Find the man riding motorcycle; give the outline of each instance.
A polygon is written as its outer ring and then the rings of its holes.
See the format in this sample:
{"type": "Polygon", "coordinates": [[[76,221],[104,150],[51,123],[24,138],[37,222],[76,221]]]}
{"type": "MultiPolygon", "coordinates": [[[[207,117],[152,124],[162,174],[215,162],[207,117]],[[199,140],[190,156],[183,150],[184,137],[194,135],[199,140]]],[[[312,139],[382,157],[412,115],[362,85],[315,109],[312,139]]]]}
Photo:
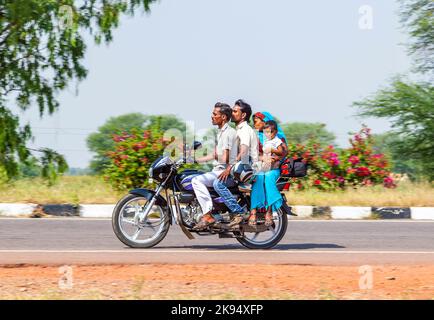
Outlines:
{"type": "MultiPolygon", "coordinates": [[[[226,105],[218,104],[213,113],[213,122],[220,127],[219,137],[220,147],[215,149],[211,159],[217,157],[219,166],[207,174],[195,169],[182,169],[183,165],[189,162],[186,151],[190,152],[199,149],[202,143],[196,141],[190,146],[183,142],[183,156],[175,160],[166,155],[161,156],[153,162],[149,170],[149,175],[156,183],[154,189],[142,188],[131,190],[119,200],[113,211],[112,219],[113,231],[120,241],[133,248],[147,248],[154,247],[164,239],[173,223],[179,225],[183,233],[190,239],[194,239],[193,233],[199,236],[216,235],[220,238],[233,238],[246,247],[252,249],[269,249],[278,244],[285,234],[291,209],[286,203],[286,199],[283,194],[284,204],[273,215],[273,223],[268,227],[260,216],[256,224],[238,223],[231,213],[239,213],[245,210],[250,210],[251,200],[249,189],[237,184],[226,187],[231,178],[239,182],[246,182],[254,174],[249,160],[257,158],[257,136],[247,122],[251,115],[251,107],[240,99],[232,110],[226,105]],[[231,117],[237,125],[236,135],[229,134],[227,140],[223,139],[225,133],[230,133],[228,122],[231,117]],[[229,192],[227,196],[221,192],[220,184],[229,192]],[[209,178],[218,193],[210,188],[210,181],[205,178],[209,178]],[[196,177],[196,190],[194,190],[192,182],[196,177]],[[211,204],[209,200],[207,194],[211,194],[211,204]],[[200,223],[200,228],[194,228],[200,223]],[[214,218],[216,223],[212,225],[214,218]]],[[[304,162],[295,160],[285,163],[285,173],[276,184],[281,194],[290,177],[304,177],[307,172],[307,166],[304,162]]]]}
{"type": "MultiPolygon", "coordinates": [[[[248,167],[257,163],[258,161],[258,138],[255,132],[249,123],[252,112],[251,106],[247,103],[240,99],[236,101],[232,111],[232,120],[236,125],[236,130],[238,150],[238,154],[236,158],[236,162],[241,162],[241,165],[248,167]]],[[[225,204],[235,216],[229,225],[229,227],[234,227],[240,224],[244,219],[244,210],[238,203],[229,190],[227,180],[231,169],[227,169],[213,185],[214,189],[222,198],[225,204]]]]}
{"type": "MultiPolygon", "coordinates": [[[[237,135],[235,130],[229,124],[232,114],[232,110],[229,105],[222,103],[217,103],[214,108],[212,115],[212,124],[218,126],[217,144],[214,151],[211,155],[196,159],[197,162],[201,163],[213,160],[217,162],[212,171],[192,178],[192,186],[202,210],[203,214],[200,222],[195,226],[194,230],[200,230],[205,229],[215,223],[216,221],[212,215],[213,205],[212,199],[208,188],[213,186],[213,182],[223,177],[228,178],[230,167],[235,162],[237,155],[237,147],[236,143],[237,135]]],[[[233,180],[229,178],[228,182],[234,184],[233,180]]]]}

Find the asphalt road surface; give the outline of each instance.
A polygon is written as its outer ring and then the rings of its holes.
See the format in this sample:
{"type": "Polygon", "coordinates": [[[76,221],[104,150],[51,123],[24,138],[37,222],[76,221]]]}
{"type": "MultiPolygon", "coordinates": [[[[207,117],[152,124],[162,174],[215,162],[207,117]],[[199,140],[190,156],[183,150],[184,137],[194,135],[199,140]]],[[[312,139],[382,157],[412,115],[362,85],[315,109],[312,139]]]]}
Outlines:
{"type": "Polygon", "coordinates": [[[122,244],[113,233],[110,220],[70,218],[48,219],[16,219],[0,218],[0,265],[35,264],[60,265],[67,264],[144,264],[153,263],[206,264],[211,263],[246,264],[297,264],[330,265],[397,264],[403,265],[414,264],[434,264],[434,221],[387,220],[349,221],[289,220],[287,233],[281,243],[272,250],[247,250],[234,239],[220,239],[216,236],[197,237],[193,240],[187,239],[178,226],[172,226],[166,238],[157,247],[150,249],[131,249],[122,244]]]}

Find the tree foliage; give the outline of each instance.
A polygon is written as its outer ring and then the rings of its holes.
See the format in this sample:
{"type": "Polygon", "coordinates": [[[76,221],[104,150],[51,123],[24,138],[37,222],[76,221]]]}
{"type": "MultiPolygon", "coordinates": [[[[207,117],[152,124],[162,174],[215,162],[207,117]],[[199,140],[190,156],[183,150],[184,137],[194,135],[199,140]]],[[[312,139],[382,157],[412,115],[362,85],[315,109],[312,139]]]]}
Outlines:
{"type": "Polygon", "coordinates": [[[19,127],[19,121],[18,117],[14,116],[9,110],[2,106],[0,106],[0,167],[6,181],[8,177],[18,175],[19,170],[18,164],[15,160],[15,156],[21,161],[26,161],[29,155],[29,150],[25,147],[25,143],[31,136],[30,127],[26,125],[23,129],[19,127]]]}
{"type": "MultiPolygon", "coordinates": [[[[73,81],[79,82],[86,77],[87,71],[82,62],[86,51],[86,47],[83,36],[88,31],[97,43],[112,41],[112,32],[119,24],[120,18],[123,14],[132,15],[138,10],[148,11],[151,0],[85,0],[81,1],[67,0],[0,0],[0,121],[2,125],[0,139],[0,164],[8,177],[16,177],[18,163],[25,160],[30,154],[26,149],[25,145],[32,135],[28,125],[21,128],[18,120],[10,111],[9,105],[16,104],[20,109],[25,110],[34,105],[38,106],[41,117],[47,113],[52,114],[60,106],[55,96],[73,81]]],[[[55,161],[45,173],[51,177],[55,170],[63,168],[64,159],[45,148],[40,150],[44,153],[41,159],[44,168],[46,161],[55,161]]]]}
{"type": "Polygon", "coordinates": [[[120,134],[125,131],[129,132],[133,129],[142,129],[146,120],[146,116],[140,113],[130,113],[132,114],[127,114],[116,117],[109,118],[103,125],[99,127],[97,132],[90,134],[87,138],[87,145],[90,151],[96,153],[91,162],[90,167],[94,173],[101,173],[104,167],[108,165],[110,161],[106,152],[115,150],[115,143],[111,137],[115,134],[120,134]]]}
{"type": "Polygon", "coordinates": [[[52,150],[44,148],[46,149],[38,150],[38,151],[43,153],[40,159],[42,166],[41,173],[42,171],[42,177],[48,181],[49,186],[53,185],[58,179],[58,174],[62,174],[69,168],[63,156],[60,155],[56,152],[52,150]]]}
{"type": "MultiPolygon", "coordinates": [[[[407,173],[426,176],[430,181],[434,180],[434,164],[432,160],[434,156],[434,89],[432,80],[413,82],[407,80],[400,76],[394,79],[390,85],[383,89],[378,90],[375,94],[361,101],[356,102],[352,105],[358,108],[360,116],[368,117],[389,118],[394,129],[392,134],[397,137],[393,141],[394,145],[391,152],[401,162],[404,157],[407,164],[413,166],[407,173]]],[[[402,1],[401,12],[402,25],[408,30],[410,37],[410,53],[414,60],[417,67],[418,76],[425,74],[433,77],[434,63],[434,3],[430,0],[409,0],[402,1]]]]}
{"type": "Polygon", "coordinates": [[[413,180],[418,180],[422,178],[423,174],[423,162],[417,160],[412,157],[405,156],[403,157],[399,146],[403,144],[405,140],[394,132],[385,132],[387,133],[377,134],[373,135],[374,144],[373,148],[376,153],[382,153],[391,159],[391,168],[392,172],[400,174],[406,174],[413,180]]]}
{"type": "Polygon", "coordinates": [[[431,0],[401,0],[401,22],[408,31],[411,38],[409,45],[409,52],[414,57],[416,65],[416,70],[425,73],[434,71],[434,2],[431,0]]]}
{"type": "Polygon", "coordinates": [[[394,149],[397,156],[415,160],[419,162],[428,178],[434,179],[434,164],[432,160],[434,157],[434,87],[429,83],[407,83],[398,79],[392,83],[391,87],[379,91],[375,95],[355,104],[360,110],[359,115],[364,116],[371,116],[391,119],[394,132],[399,138],[394,141],[395,144],[394,149]]]}
{"type": "Polygon", "coordinates": [[[291,123],[287,123],[281,124],[282,129],[284,132],[289,142],[295,144],[306,144],[310,140],[314,140],[321,145],[329,145],[335,143],[335,135],[331,132],[326,129],[326,125],[321,123],[312,123],[296,122],[291,123]]]}
{"type": "Polygon", "coordinates": [[[163,133],[167,130],[172,129],[178,129],[183,133],[186,127],[184,122],[180,119],[173,115],[145,115],[141,113],[132,113],[109,118],[104,125],[98,128],[98,132],[90,134],[87,139],[87,144],[89,149],[96,154],[93,159],[90,166],[94,173],[102,173],[105,168],[111,163],[111,159],[107,155],[108,152],[115,150],[116,144],[113,139],[113,135],[119,135],[125,132],[130,133],[134,129],[143,131],[158,127],[163,133]]]}
{"type": "Polygon", "coordinates": [[[110,183],[115,188],[119,190],[124,190],[133,188],[144,187],[148,185],[148,171],[151,164],[162,154],[165,147],[167,145],[163,139],[163,132],[157,126],[153,126],[146,130],[142,130],[132,129],[129,133],[125,132],[120,135],[115,134],[112,138],[115,144],[115,149],[106,153],[110,160],[109,165],[104,168],[104,179],[110,183]]]}

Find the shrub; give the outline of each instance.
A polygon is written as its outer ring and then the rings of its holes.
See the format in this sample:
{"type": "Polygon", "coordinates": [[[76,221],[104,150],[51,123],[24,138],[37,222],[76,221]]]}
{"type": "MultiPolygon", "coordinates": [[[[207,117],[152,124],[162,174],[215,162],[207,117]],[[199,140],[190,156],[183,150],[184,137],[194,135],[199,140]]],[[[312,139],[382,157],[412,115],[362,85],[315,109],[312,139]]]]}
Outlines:
{"type": "Polygon", "coordinates": [[[295,159],[301,157],[309,164],[309,169],[308,176],[304,179],[292,179],[289,187],[297,189],[316,188],[322,190],[332,190],[343,189],[348,187],[357,188],[361,186],[369,186],[381,184],[385,187],[390,188],[397,187],[390,173],[390,163],[383,153],[373,153],[373,148],[374,142],[369,128],[365,126],[350,139],[351,148],[343,149],[338,149],[331,145],[322,148],[312,140],[305,145],[296,144],[288,146],[289,150],[288,156],[295,159]]]}
{"type": "MultiPolygon", "coordinates": [[[[344,149],[338,149],[331,145],[324,147],[312,140],[308,141],[305,145],[299,144],[288,144],[289,153],[287,157],[302,158],[309,164],[308,177],[301,179],[291,179],[289,188],[296,189],[303,189],[336,190],[348,188],[355,188],[382,184],[385,188],[394,188],[396,185],[391,175],[389,162],[383,153],[373,153],[374,142],[369,128],[364,127],[350,139],[351,147],[344,149]]],[[[115,143],[115,150],[107,153],[110,163],[104,171],[104,179],[110,183],[115,189],[123,190],[148,186],[148,171],[150,166],[163,152],[169,141],[163,140],[163,133],[157,126],[143,131],[135,130],[124,132],[120,135],[112,135],[115,143]]],[[[189,164],[185,168],[197,168],[197,165],[189,164]]]]}
{"type": "Polygon", "coordinates": [[[113,140],[115,143],[115,151],[106,152],[111,161],[104,171],[104,179],[110,183],[115,189],[122,190],[134,188],[144,187],[148,185],[148,171],[151,164],[163,153],[166,143],[163,139],[163,133],[155,127],[144,131],[134,130],[130,132],[124,132],[120,135],[113,134],[113,140]]]}

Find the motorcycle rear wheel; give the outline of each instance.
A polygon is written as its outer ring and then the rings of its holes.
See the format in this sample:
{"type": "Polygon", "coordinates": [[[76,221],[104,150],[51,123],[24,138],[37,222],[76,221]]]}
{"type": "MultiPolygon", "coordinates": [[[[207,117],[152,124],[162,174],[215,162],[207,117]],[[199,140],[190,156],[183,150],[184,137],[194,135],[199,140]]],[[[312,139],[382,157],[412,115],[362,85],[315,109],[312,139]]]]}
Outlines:
{"type": "Polygon", "coordinates": [[[267,232],[271,232],[272,236],[268,239],[261,241],[256,238],[262,234],[257,232],[252,238],[248,237],[248,233],[244,233],[244,236],[240,236],[240,233],[233,233],[238,237],[236,238],[244,247],[251,249],[270,249],[277,245],[281,241],[285,234],[287,229],[288,222],[288,218],[285,205],[283,206],[273,215],[278,217],[275,220],[279,223],[274,225],[274,231],[265,231],[267,232]]]}

